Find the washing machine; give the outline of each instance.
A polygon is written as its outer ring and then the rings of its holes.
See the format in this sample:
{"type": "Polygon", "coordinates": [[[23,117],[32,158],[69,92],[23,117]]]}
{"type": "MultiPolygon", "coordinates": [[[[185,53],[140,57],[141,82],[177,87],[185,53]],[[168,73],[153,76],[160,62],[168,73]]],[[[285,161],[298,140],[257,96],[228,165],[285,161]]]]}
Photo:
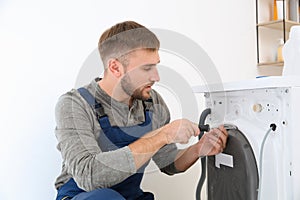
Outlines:
{"type": "Polygon", "coordinates": [[[193,89],[195,93],[203,93],[205,100],[205,107],[210,110],[204,122],[215,128],[220,124],[225,124],[229,134],[227,145],[223,152],[215,156],[210,156],[201,160],[205,163],[204,172],[206,187],[201,189],[201,191],[206,190],[208,200],[300,200],[300,133],[297,125],[300,124],[300,77],[290,77],[270,77],[220,84],[201,86],[195,86],[193,89]]]}

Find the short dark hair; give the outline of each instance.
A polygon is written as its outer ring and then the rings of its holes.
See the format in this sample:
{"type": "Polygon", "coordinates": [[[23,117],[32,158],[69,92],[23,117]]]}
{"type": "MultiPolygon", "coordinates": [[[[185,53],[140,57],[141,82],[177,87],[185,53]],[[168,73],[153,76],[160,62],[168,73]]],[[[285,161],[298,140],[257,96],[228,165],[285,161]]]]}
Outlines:
{"type": "Polygon", "coordinates": [[[145,27],[133,21],[126,21],[117,24],[106,30],[101,36],[98,43],[98,49],[103,63],[105,68],[107,67],[107,63],[109,59],[114,58],[119,58],[137,49],[147,49],[153,51],[159,49],[160,43],[158,39],[155,34],[145,27]]]}

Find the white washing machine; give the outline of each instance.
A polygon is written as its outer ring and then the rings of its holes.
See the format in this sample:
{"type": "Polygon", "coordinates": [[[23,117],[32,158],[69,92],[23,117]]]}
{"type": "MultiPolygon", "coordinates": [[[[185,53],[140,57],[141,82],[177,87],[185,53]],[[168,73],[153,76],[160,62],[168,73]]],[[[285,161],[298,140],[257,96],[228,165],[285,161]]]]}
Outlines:
{"type": "Polygon", "coordinates": [[[221,85],[201,86],[197,86],[193,88],[195,93],[204,93],[206,107],[211,109],[211,114],[207,116],[206,122],[212,127],[222,124],[230,124],[229,133],[228,144],[223,153],[213,156],[207,158],[207,192],[209,200],[290,200],[300,200],[300,132],[298,126],[298,122],[300,126],[300,77],[267,77],[257,79],[238,82],[226,83],[221,85]],[[270,125],[273,124],[277,125],[275,131],[271,130],[270,125]]]}

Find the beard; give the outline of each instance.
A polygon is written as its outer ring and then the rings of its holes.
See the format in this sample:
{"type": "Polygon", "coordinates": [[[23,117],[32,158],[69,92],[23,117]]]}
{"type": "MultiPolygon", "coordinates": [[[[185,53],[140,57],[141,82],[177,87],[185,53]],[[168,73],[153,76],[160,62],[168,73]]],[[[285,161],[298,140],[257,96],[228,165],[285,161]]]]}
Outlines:
{"type": "MultiPolygon", "coordinates": [[[[142,85],[138,87],[134,86],[134,85],[131,80],[131,78],[127,75],[129,74],[125,74],[123,78],[121,80],[121,86],[124,92],[129,96],[135,99],[144,100],[145,100],[149,99],[151,90],[147,91],[145,91],[146,87],[142,85]]],[[[146,85],[152,85],[155,83],[150,83],[146,85]]]]}

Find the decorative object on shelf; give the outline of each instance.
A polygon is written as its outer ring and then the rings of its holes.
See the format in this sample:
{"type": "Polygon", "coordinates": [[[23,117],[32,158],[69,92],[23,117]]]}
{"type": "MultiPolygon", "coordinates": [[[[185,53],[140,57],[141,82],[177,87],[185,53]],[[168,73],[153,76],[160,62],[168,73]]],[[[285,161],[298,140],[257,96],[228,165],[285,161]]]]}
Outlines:
{"type": "Polygon", "coordinates": [[[291,28],[289,40],[286,42],[283,48],[283,56],[285,61],[283,71],[283,76],[292,76],[290,75],[296,76],[294,75],[300,76],[300,26],[294,26],[291,28]]]}
{"type": "Polygon", "coordinates": [[[277,62],[283,62],[284,61],[282,53],[283,45],[284,47],[284,42],[283,38],[280,38],[279,40],[279,44],[277,50],[277,62]]]}
{"type": "Polygon", "coordinates": [[[278,20],[278,14],[277,5],[276,1],[278,0],[274,0],[273,3],[273,19],[274,21],[278,20]]]}
{"type": "Polygon", "coordinates": [[[275,6],[273,6],[277,8],[276,12],[277,10],[277,19],[283,20],[284,19],[289,19],[287,18],[288,14],[287,5],[287,1],[283,0],[276,0],[275,2],[275,6]]]}
{"type": "Polygon", "coordinates": [[[294,21],[299,23],[299,0],[289,0],[289,20],[294,21]]]}

